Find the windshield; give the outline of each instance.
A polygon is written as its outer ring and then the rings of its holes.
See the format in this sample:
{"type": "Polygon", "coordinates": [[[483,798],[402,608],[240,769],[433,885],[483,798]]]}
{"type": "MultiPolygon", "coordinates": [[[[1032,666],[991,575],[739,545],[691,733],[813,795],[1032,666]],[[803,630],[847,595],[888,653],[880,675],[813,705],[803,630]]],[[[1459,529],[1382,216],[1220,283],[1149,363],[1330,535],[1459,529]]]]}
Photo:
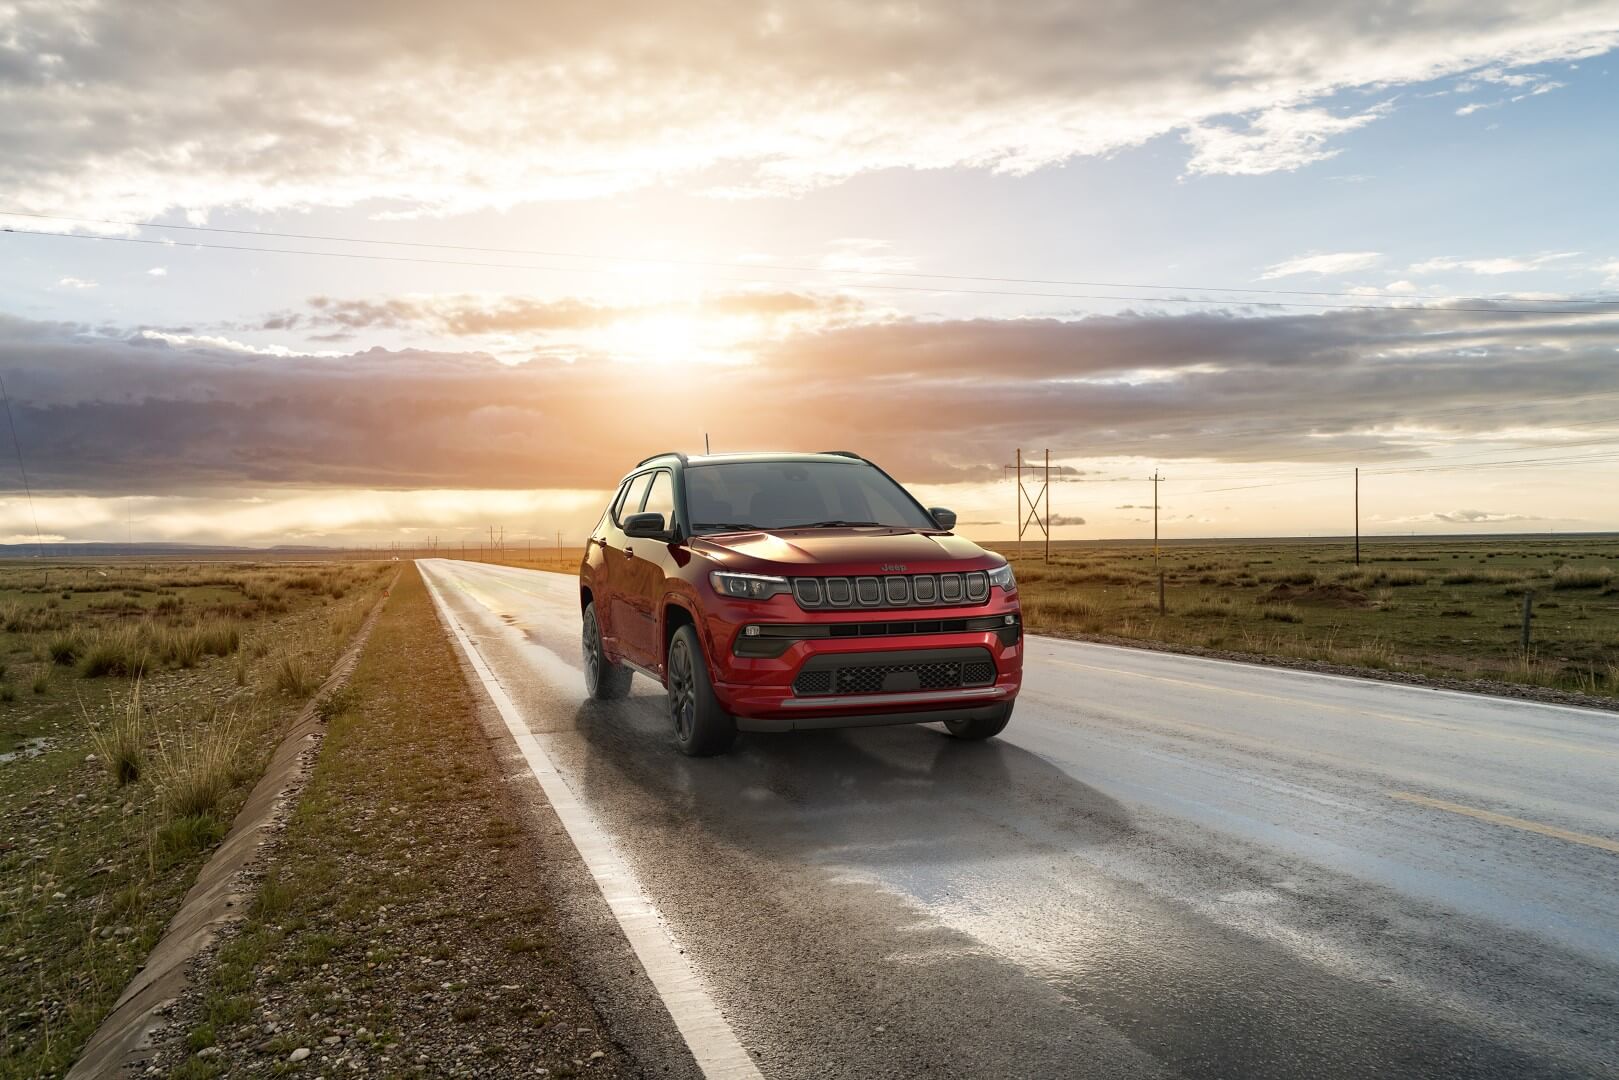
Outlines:
{"type": "Polygon", "coordinates": [[[883,526],[935,531],[939,525],[897,484],[871,465],[858,462],[765,461],[692,465],[684,471],[688,514],[693,532],[714,532],[743,529],[780,529],[792,527],[883,526]]]}

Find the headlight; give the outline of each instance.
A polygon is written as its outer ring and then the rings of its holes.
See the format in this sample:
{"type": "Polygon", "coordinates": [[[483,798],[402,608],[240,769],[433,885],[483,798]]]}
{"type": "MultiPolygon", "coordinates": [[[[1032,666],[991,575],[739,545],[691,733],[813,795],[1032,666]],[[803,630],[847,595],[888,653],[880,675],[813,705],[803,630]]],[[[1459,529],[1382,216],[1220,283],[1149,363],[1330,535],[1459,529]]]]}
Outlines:
{"type": "Polygon", "coordinates": [[[1017,587],[1014,574],[1010,563],[993,569],[988,572],[989,582],[993,585],[999,587],[1008,593],[1016,592],[1017,587]]]}
{"type": "Polygon", "coordinates": [[[791,592],[786,578],[751,574],[714,571],[709,574],[712,587],[722,596],[745,599],[760,600],[791,592]]]}

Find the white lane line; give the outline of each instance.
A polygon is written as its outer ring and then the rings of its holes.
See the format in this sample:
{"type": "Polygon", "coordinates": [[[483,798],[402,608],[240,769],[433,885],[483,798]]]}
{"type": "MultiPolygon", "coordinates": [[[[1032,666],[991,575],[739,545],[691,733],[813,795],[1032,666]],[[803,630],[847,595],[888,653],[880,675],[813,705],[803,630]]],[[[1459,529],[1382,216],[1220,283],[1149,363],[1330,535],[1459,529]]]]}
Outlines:
{"type": "Polygon", "coordinates": [[[570,837],[705,1077],[715,1080],[762,1080],[762,1076],[672,938],[613,842],[554,765],[444,599],[432,573],[422,575],[444,621],[497,708],[524,759],[570,837]]]}

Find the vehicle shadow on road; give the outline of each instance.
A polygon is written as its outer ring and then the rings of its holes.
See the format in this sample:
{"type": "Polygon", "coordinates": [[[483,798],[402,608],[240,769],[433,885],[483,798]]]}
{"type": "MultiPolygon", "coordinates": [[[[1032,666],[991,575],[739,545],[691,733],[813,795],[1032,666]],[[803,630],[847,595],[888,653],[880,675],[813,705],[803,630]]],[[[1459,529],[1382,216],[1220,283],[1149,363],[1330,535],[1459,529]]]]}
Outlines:
{"type": "Polygon", "coordinates": [[[1131,834],[1129,812],[1111,797],[1078,781],[1037,755],[1000,739],[972,743],[951,738],[934,726],[904,726],[741,736],[731,754],[711,759],[687,759],[674,749],[659,698],[642,697],[616,703],[588,703],[577,710],[576,729],[592,749],[583,777],[590,801],[622,799],[628,787],[652,798],[659,806],[756,852],[786,859],[881,865],[911,864],[937,866],[1006,858],[1045,845],[1067,850],[1110,844],[1131,834]]]}

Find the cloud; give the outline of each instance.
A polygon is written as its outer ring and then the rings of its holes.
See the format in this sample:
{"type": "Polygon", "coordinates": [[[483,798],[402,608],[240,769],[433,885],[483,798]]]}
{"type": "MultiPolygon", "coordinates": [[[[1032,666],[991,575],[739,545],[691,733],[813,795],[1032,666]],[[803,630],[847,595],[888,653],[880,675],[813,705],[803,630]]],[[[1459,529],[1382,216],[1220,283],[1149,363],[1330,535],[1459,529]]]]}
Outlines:
{"type": "Polygon", "coordinates": [[[82,290],[93,289],[99,286],[97,281],[72,277],[62,277],[58,283],[58,287],[82,290]]]}
{"type": "Polygon", "coordinates": [[[1372,268],[1382,262],[1384,255],[1376,252],[1343,252],[1305,255],[1274,264],[1261,275],[1261,279],[1273,279],[1302,274],[1333,275],[1372,268]]]}
{"type": "Polygon", "coordinates": [[[1477,524],[1522,521],[1538,521],[1546,519],[1529,515],[1471,509],[1464,509],[1447,512],[1435,512],[1425,517],[1413,520],[1429,520],[1452,524],[1477,524]]]}
{"type": "MultiPolygon", "coordinates": [[[[485,351],[386,350],[359,345],[339,356],[243,342],[202,328],[121,329],[0,317],[0,358],[32,479],[51,491],[167,494],[282,485],[378,489],[603,487],[638,455],[692,445],[705,429],[726,446],[825,449],[861,432],[859,449],[910,482],[1002,482],[1014,447],[1085,448],[1090,457],[1310,463],[1425,459],[1437,448],[1542,425],[1589,439],[1611,429],[1619,316],[1497,315],[1421,308],[1275,316],[1130,314],[1069,319],[902,319],[883,313],[746,340],[748,362],[714,367],[629,361],[608,345],[534,350],[528,362],[505,364],[485,351]],[[1120,382],[1118,372],[1139,372],[1146,356],[1151,379],[1120,382]],[[611,431],[615,453],[603,454],[603,431],[611,431]]],[[[546,326],[557,311],[594,310],[584,303],[537,308],[546,326]]],[[[331,300],[313,311],[351,311],[347,302],[331,300]]],[[[521,297],[497,310],[529,312],[521,297]]],[[[437,302],[402,309],[442,312],[437,302]]],[[[366,301],[393,318],[386,301],[366,301]]]]}
{"type": "Polygon", "coordinates": [[[1342,151],[1326,146],[1329,138],[1360,128],[1390,111],[1387,105],[1382,105],[1348,116],[1336,116],[1321,108],[1271,108],[1256,115],[1243,130],[1222,124],[1196,124],[1184,133],[1183,139],[1194,151],[1186,169],[1190,174],[1221,175],[1252,175],[1293,170],[1334,157],[1342,151]]]}
{"type": "Polygon", "coordinates": [[[146,271],[147,274],[154,277],[162,277],[167,276],[168,272],[165,267],[153,267],[146,271]]]}
{"type": "Polygon", "coordinates": [[[1526,272],[1578,256],[1580,252],[1556,252],[1529,256],[1515,256],[1467,259],[1451,256],[1436,257],[1411,265],[1408,272],[1421,275],[1452,271],[1461,271],[1483,275],[1495,275],[1526,272]]]}
{"type": "Polygon", "coordinates": [[[1084,517],[1054,513],[1050,517],[1048,523],[1051,528],[1077,526],[1082,526],[1087,523],[1084,517]]]}
{"type": "Polygon", "coordinates": [[[612,6],[564,3],[522,9],[502,0],[363,2],[180,0],[162,6],[19,0],[0,8],[1,185],[14,209],[129,218],[180,208],[195,216],[223,206],[260,210],[366,204],[385,216],[443,214],[616,193],[657,184],[736,194],[797,193],[873,170],[971,168],[1018,174],[1184,132],[1192,175],[1290,170],[1335,154],[1327,141],[1372,121],[1379,110],[1341,114],[1330,99],[1470,73],[1501,72],[1597,55],[1619,44],[1619,15],[1604,0],[1482,0],[1473,4],[1281,5],[1258,0],[1125,7],[1036,0],[1006,6],[951,0],[923,5],[873,5],[853,0],[763,7],[740,0],[708,0],[697,7],[639,0],[612,6]]]}
{"type": "Polygon", "coordinates": [[[1474,73],[1457,87],[1456,93],[1471,93],[1482,85],[1492,84],[1522,91],[1502,98],[1490,101],[1469,103],[1456,109],[1456,115],[1465,117],[1480,111],[1522,101],[1529,97],[1538,96],[1563,88],[1565,84],[1541,72],[1507,72],[1501,69],[1485,69],[1474,73]]]}
{"type": "Polygon", "coordinates": [[[630,304],[602,302],[579,298],[541,299],[508,295],[448,294],[414,295],[376,300],[314,297],[308,301],[309,312],[280,312],[265,319],[262,329],[290,329],[297,326],[332,327],[348,331],[400,329],[453,337],[475,337],[494,334],[527,334],[600,330],[632,320],[677,314],[713,321],[730,318],[748,320],[756,330],[762,323],[792,324],[807,321],[818,326],[836,322],[862,308],[852,297],[801,292],[757,290],[712,293],[689,300],[630,304]]]}

